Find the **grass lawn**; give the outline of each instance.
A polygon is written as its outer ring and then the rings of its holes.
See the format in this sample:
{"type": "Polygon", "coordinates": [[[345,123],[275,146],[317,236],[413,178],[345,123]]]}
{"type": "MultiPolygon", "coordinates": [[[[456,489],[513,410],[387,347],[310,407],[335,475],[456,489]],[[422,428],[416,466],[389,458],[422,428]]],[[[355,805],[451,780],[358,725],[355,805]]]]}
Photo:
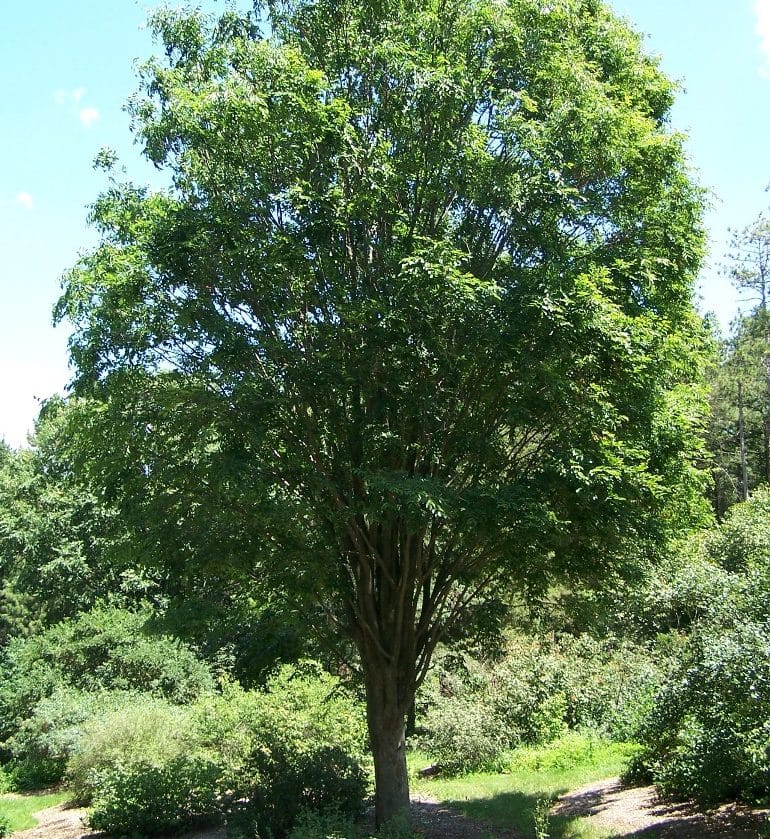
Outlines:
{"type": "Polygon", "coordinates": [[[55,793],[29,794],[10,797],[6,795],[0,795],[0,817],[5,816],[10,820],[10,827],[12,832],[24,830],[34,827],[37,823],[31,813],[63,803],[71,796],[65,792],[57,792],[55,793]]]}
{"type": "MultiPolygon", "coordinates": [[[[546,834],[552,839],[609,839],[613,834],[596,830],[579,818],[546,818],[541,815],[539,835],[536,826],[536,810],[546,811],[546,803],[559,795],[592,782],[622,774],[634,746],[607,742],[571,734],[547,746],[535,748],[523,748],[510,754],[504,772],[498,774],[478,773],[455,778],[416,779],[411,782],[414,791],[430,795],[474,819],[517,831],[523,836],[538,839],[546,834]]],[[[415,755],[409,763],[415,771],[430,762],[425,756],[415,755]]]]}

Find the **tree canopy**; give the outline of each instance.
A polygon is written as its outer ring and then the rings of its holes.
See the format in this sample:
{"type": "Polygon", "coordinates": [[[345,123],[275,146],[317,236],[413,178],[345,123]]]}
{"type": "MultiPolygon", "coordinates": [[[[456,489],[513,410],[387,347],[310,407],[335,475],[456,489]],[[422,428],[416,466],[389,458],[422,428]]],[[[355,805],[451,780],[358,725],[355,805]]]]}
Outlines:
{"type": "Polygon", "coordinates": [[[587,578],[610,574],[633,548],[658,543],[690,513],[698,477],[689,462],[700,399],[692,384],[700,368],[701,325],[691,306],[691,288],[702,254],[701,197],[684,163],[681,138],[667,129],[674,88],[641,51],[639,37],[597,0],[448,0],[365,2],[288,0],[210,23],[200,16],[162,12],[152,20],[166,54],[142,69],[143,92],[131,102],[134,130],[149,159],[171,175],[172,187],[157,193],[114,179],[92,208],[101,243],[69,272],[57,315],[74,323],[71,351],[82,401],[74,428],[85,462],[110,496],[119,499],[145,550],[185,566],[240,568],[265,585],[312,594],[357,649],[364,679],[381,821],[409,802],[403,748],[403,720],[439,639],[475,598],[498,587],[539,586],[558,574],[587,578]]]}

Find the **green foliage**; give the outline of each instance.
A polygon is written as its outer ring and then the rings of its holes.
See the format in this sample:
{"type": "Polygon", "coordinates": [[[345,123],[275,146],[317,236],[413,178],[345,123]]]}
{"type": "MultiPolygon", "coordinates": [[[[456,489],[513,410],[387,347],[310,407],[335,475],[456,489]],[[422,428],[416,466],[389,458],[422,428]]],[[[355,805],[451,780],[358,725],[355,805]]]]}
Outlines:
{"type": "Polygon", "coordinates": [[[533,812],[533,821],[534,835],[535,839],[550,839],[549,821],[549,812],[553,804],[553,800],[545,797],[537,800],[533,812]]]}
{"type": "Polygon", "coordinates": [[[688,637],[676,647],[676,664],[641,722],[637,735],[645,749],[632,765],[632,775],[651,777],[663,793],[674,797],[695,798],[707,804],[739,798],[755,801],[770,797],[770,731],[765,710],[770,702],[770,556],[768,552],[768,492],[762,489],[750,502],[732,507],[725,520],[705,539],[704,548],[718,574],[721,589],[705,604],[688,637]]]}
{"type": "MultiPolygon", "coordinates": [[[[703,252],[702,197],[689,175],[679,136],[668,129],[673,87],[641,49],[641,40],[601,2],[520,0],[428,0],[424,4],[289,0],[264,6],[265,20],[228,13],[219,21],[164,9],[151,20],[166,56],[142,67],[142,91],[130,104],[134,131],[148,158],[169,175],[170,190],[162,193],[113,180],[91,210],[100,241],[68,274],[56,317],[69,319],[78,397],[69,428],[79,465],[117,508],[145,555],[175,573],[254,580],[265,589],[320,604],[357,648],[369,684],[370,720],[403,719],[443,630],[461,620],[477,589],[535,589],[559,576],[590,581],[634,559],[639,543],[654,551],[696,515],[701,481],[693,463],[701,412],[698,386],[704,334],[690,296],[703,252]]],[[[394,725],[371,736],[377,763],[402,737],[394,725]]],[[[558,707],[535,725],[553,731],[558,707]]]]}
{"type": "Polygon", "coordinates": [[[308,810],[304,810],[299,813],[291,830],[288,834],[288,839],[359,839],[360,833],[352,820],[342,817],[338,814],[333,812],[319,813],[308,810]]]}
{"type": "Polygon", "coordinates": [[[160,765],[137,762],[121,763],[96,771],[91,780],[96,792],[89,815],[90,826],[94,829],[121,835],[161,835],[215,822],[219,817],[219,766],[199,756],[179,755],[160,765]]]}
{"type": "Polygon", "coordinates": [[[767,568],[770,564],[770,486],[760,486],[753,492],[749,503],[736,505],[731,508],[722,522],[710,532],[705,541],[704,549],[707,557],[729,572],[744,572],[750,569],[767,568]]]}
{"type": "MultiPolygon", "coordinates": [[[[0,839],[9,836],[11,833],[11,823],[9,815],[8,817],[0,808],[0,839]]],[[[2,807],[1,803],[0,807],[2,807]]]]}
{"type": "Polygon", "coordinates": [[[691,638],[680,666],[658,696],[638,734],[645,750],[636,760],[633,770],[638,774],[646,770],[663,794],[678,798],[695,798],[708,805],[740,798],[751,801],[766,800],[770,792],[770,731],[765,710],[770,702],[770,629],[767,624],[746,623],[729,628],[706,625],[691,638]]]}
{"type": "Polygon", "coordinates": [[[78,743],[82,724],[98,713],[105,712],[112,706],[137,700],[137,695],[105,692],[95,693],[85,692],[72,688],[60,686],[55,688],[51,695],[40,700],[34,707],[30,716],[23,720],[17,731],[4,743],[15,758],[29,760],[47,760],[64,763],[73,753],[78,743]]]}
{"type": "Polygon", "coordinates": [[[417,739],[417,747],[429,753],[432,760],[440,766],[442,771],[452,774],[461,774],[474,771],[493,770],[498,767],[501,754],[510,744],[510,738],[500,724],[499,719],[473,697],[462,697],[440,702],[433,708],[428,721],[430,733],[417,739]]]}
{"type": "Polygon", "coordinates": [[[124,587],[121,574],[125,565],[117,550],[124,533],[112,507],[91,488],[86,486],[73,468],[68,449],[68,435],[64,429],[67,407],[58,397],[43,406],[30,447],[8,454],[0,460],[0,577],[4,582],[4,593],[0,597],[0,646],[3,642],[3,623],[10,620],[10,634],[28,634],[30,623],[49,625],[93,607],[100,598],[117,598],[124,587]],[[16,615],[23,608],[27,630],[16,615]]]}
{"type": "Polygon", "coordinates": [[[108,712],[97,714],[85,723],[67,767],[67,778],[80,800],[93,802],[93,828],[126,833],[157,834],[203,822],[227,820],[229,827],[249,835],[285,835],[303,810],[349,818],[361,813],[370,782],[361,757],[365,742],[365,728],[360,708],[337,681],[309,662],[298,668],[284,668],[264,691],[245,691],[235,683],[224,681],[221,693],[204,696],[193,705],[184,708],[144,695],[108,712]]]}
{"type": "Polygon", "coordinates": [[[301,812],[308,809],[318,812],[332,811],[346,817],[361,816],[369,787],[368,775],[358,761],[340,748],[307,742],[300,751],[279,741],[268,739],[264,744],[250,755],[245,766],[254,780],[241,792],[246,795],[244,801],[236,805],[227,822],[241,829],[245,827],[257,835],[283,835],[290,830],[301,812]]]}
{"type": "Polygon", "coordinates": [[[742,499],[742,470],[740,452],[740,433],[739,414],[742,405],[746,459],[746,476],[749,491],[770,480],[770,394],[767,363],[767,358],[770,353],[770,316],[761,302],[750,314],[737,318],[733,323],[730,337],[722,342],[719,359],[709,374],[711,414],[707,430],[707,445],[712,457],[713,487],[713,502],[717,516],[722,517],[729,506],[742,499]]]}
{"type": "Polygon", "coordinates": [[[588,768],[621,762],[635,754],[636,747],[627,743],[608,741],[592,733],[567,732],[548,744],[536,746],[520,746],[507,756],[504,770],[510,774],[561,771],[567,771],[582,768],[588,768]]]}
{"type": "Polygon", "coordinates": [[[114,608],[103,608],[94,610],[51,627],[41,634],[27,639],[13,639],[0,658],[0,737],[6,739],[17,731],[24,720],[33,717],[37,703],[54,693],[57,688],[71,688],[80,692],[123,691],[141,691],[179,703],[188,702],[213,689],[213,679],[209,668],[185,645],[169,636],[146,635],[145,627],[148,617],[147,612],[131,612],[114,608]]]}
{"type": "Polygon", "coordinates": [[[135,696],[121,707],[92,715],[82,730],[76,748],[70,756],[67,768],[67,781],[78,799],[87,802],[99,794],[100,779],[117,767],[165,767],[195,750],[196,744],[190,711],[147,696],[135,696]]]}
{"type": "Polygon", "coordinates": [[[360,814],[368,789],[368,776],[362,766],[366,744],[365,720],[360,705],[330,676],[311,663],[305,663],[297,667],[286,667],[269,682],[265,692],[245,692],[233,684],[225,685],[221,696],[208,698],[195,713],[203,746],[220,754],[226,785],[237,803],[229,821],[244,829],[282,833],[290,828],[300,812],[306,809],[316,812],[334,811],[343,816],[360,814]]]}
{"type": "Polygon", "coordinates": [[[449,774],[483,770],[498,771],[505,764],[506,752],[523,744],[544,744],[561,737],[568,729],[586,729],[622,740],[628,739],[653,697],[662,677],[646,648],[613,640],[598,641],[586,635],[575,638],[568,635],[546,643],[523,635],[510,638],[504,658],[484,665],[466,654],[445,651],[438,656],[437,665],[419,700],[421,732],[413,745],[425,752],[449,774]]]}

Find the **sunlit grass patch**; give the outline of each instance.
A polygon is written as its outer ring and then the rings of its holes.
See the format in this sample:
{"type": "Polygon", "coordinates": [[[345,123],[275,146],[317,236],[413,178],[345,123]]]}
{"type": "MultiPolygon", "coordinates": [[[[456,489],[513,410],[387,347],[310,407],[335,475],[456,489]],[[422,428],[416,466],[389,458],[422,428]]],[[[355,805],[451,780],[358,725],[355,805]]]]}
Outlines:
{"type": "Polygon", "coordinates": [[[28,829],[36,826],[37,822],[32,814],[41,810],[58,805],[68,800],[70,796],[65,792],[16,795],[0,795],[0,817],[6,816],[10,823],[10,830],[14,832],[28,829]]]}
{"type": "MultiPolygon", "coordinates": [[[[539,802],[552,800],[562,794],[578,787],[621,774],[634,750],[634,745],[608,742],[595,737],[571,733],[545,746],[520,748],[510,753],[504,762],[505,771],[497,774],[477,773],[454,778],[416,779],[413,783],[414,790],[434,797],[473,819],[518,832],[525,837],[536,837],[535,820],[539,802]]],[[[571,817],[550,817],[548,827],[551,839],[607,839],[614,834],[595,828],[583,819],[571,817]]],[[[412,766],[416,769],[430,762],[424,756],[414,756],[412,766]]]]}

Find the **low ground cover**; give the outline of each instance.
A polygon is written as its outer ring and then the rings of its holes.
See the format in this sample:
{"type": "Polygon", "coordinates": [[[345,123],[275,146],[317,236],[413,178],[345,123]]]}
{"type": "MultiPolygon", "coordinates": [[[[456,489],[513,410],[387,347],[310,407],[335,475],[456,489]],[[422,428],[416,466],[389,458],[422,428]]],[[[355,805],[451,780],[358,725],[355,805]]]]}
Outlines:
{"type": "MultiPolygon", "coordinates": [[[[634,745],[608,742],[586,735],[571,733],[545,746],[519,748],[507,755],[505,771],[498,773],[478,773],[449,778],[415,779],[414,792],[435,798],[475,820],[519,833],[523,837],[561,839],[604,839],[612,835],[590,826],[579,818],[547,815],[551,802],[559,795],[589,782],[620,775],[634,751],[634,745]]],[[[425,765],[425,757],[416,753],[410,760],[413,770],[425,765]]]]}
{"type": "Polygon", "coordinates": [[[70,796],[65,792],[47,792],[36,794],[14,795],[7,794],[0,796],[0,836],[3,836],[3,824],[7,825],[5,836],[13,832],[29,829],[37,824],[32,814],[46,808],[55,806],[65,802],[70,796]]]}

